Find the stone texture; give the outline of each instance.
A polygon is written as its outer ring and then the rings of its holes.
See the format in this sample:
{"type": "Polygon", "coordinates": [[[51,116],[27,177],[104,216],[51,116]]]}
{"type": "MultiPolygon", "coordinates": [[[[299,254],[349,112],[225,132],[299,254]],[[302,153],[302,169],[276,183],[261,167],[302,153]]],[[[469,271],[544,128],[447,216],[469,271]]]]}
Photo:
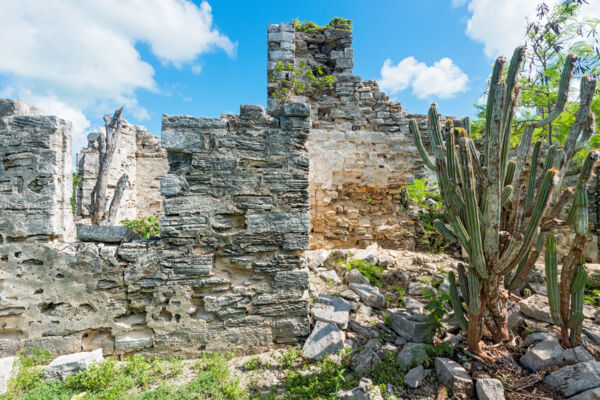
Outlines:
{"type": "Polygon", "coordinates": [[[8,383],[10,379],[14,376],[15,370],[14,366],[17,359],[17,357],[8,357],[4,358],[0,358],[0,395],[6,392],[8,387],[8,383]]]}
{"type": "Polygon", "coordinates": [[[36,240],[48,240],[58,239],[68,242],[74,240],[75,233],[70,201],[72,192],[71,123],[53,116],[42,115],[42,111],[19,100],[0,99],[0,239],[0,243],[10,240],[19,241],[29,238],[36,240]]]}
{"type": "Polygon", "coordinates": [[[358,386],[352,389],[346,390],[341,390],[336,393],[336,398],[342,400],[369,400],[372,398],[370,395],[372,384],[371,380],[367,378],[362,378],[359,382],[358,386]]]}
{"type": "Polygon", "coordinates": [[[520,363],[532,371],[535,372],[543,368],[548,368],[560,364],[563,360],[563,349],[560,343],[555,339],[549,339],[538,343],[526,352],[520,359],[520,363]]]}
{"type": "Polygon", "coordinates": [[[357,269],[351,269],[346,276],[346,277],[349,283],[354,283],[361,284],[370,285],[370,283],[369,279],[365,276],[357,269]]]}
{"type": "Polygon", "coordinates": [[[102,349],[98,349],[91,352],[85,352],[77,353],[61,356],[53,360],[49,365],[44,368],[44,377],[48,379],[59,379],[63,380],[68,376],[85,370],[93,364],[103,362],[102,349]]]}
{"type": "Polygon", "coordinates": [[[552,319],[550,315],[550,310],[547,299],[545,296],[539,294],[535,294],[519,302],[520,311],[526,316],[537,320],[545,322],[552,323],[552,319]]]}
{"type": "Polygon", "coordinates": [[[135,233],[129,228],[122,226],[97,226],[77,224],[77,239],[81,241],[88,242],[121,243],[119,242],[130,241],[141,237],[135,233]]]}
{"type": "Polygon", "coordinates": [[[600,400],[600,387],[597,388],[588,390],[587,390],[575,396],[571,397],[570,396],[570,400],[600,400]]]}
{"type": "Polygon", "coordinates": [[[544,378],[544,383],[554,390],[560,393],[562,396],[569,397],[589,389],[600,387],[600,361],[589,361],[581,363],[565,366],[551,373],[544,378]]]}
{"type": "Polygon", "coordinates": [[[404,377],[404,382],[408,387],[413,388],[418,388],[423,382],[425,375],[425,370],[422,365],[418,365],[418,366],[408,371],[404,377]]]}
{"type": "Polygon", "coordinates": [[[582,346],[577,346],[577,347],[564,350],[563,357],[564,361],[571,363],[576,362],[580,362],[591,361],[595,358],[582,346]]]}
{"type": "Polygon", "coordinates": [[[310,359],[319,360],[323,359],[327,355],[336,353],[343,348],[345,337],[344,332],[332,324],[317,321],[312,332],[305,342],[303,349],[303,357],[310,359]]]}
{"type": "Polygon", "coordinates": [[[478,400],[505,400],[503,385],[498,379],[485,378],[487,379],[477,379],[475,387],[478,400]]]}
{"type": "Polygon", "coordinates": [[[416,342],[424,342],[431,327],[432,326],[430,322],[425,321],[425,316],[422,314],[412,314],[403,309],[389,309],[388,312],[391,319],[392,329],[399,335],[408,340],[416,342]]]}
{"type": "Polygon", "coordinates": [[[367,284],[351,283],[349,286],[360,298],[361,301],[367,305],[377,308],[383,308],[385,305],[385,299],[377,287],[367,284]]]}
{"type": "Polygon", "coordinates": [[[321,294],[312,308],[311,312],[315,320],[324,322],[334,324],[341,329],[347,329],[351,306],[349,302],[341,298],[329,295],[321,294]]]}
{"type": "Polygon", "coordinates": [[[428,356],[426,350],[425,344],[421,343],[406,343],[402,349],[398,354],[397,359],[397,363],[406,370],[410,369],[414,366],[421,365],[428,356]]]}
{"type": "Polygon", "coordinates": [[[470,376],[462,366],[454,361],[447,358],[437,357],[435,361],[436,374],[440,382],[450,388],[453,394],[463,394],[467,396],[467,398],[472,398],[473,392],[473,382],[470,376]]]}

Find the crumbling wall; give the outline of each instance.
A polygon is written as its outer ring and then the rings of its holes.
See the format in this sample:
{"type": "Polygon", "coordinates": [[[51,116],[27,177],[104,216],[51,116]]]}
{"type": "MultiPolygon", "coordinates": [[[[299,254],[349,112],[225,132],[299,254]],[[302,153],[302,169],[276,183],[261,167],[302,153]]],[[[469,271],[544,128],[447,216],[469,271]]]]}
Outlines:
{"type": "MultiPolygon", "coordinates": [[[[296,66],[303,60],[312,68],[320,65],[325,74],[333,74],[336,78],[333,88],[323,91],[308,90],[299,98],[311,104],[313,125],[309,139],[311,226],[311,249],[365,247],[374,241],[385,247],[415,249],[421,239],[417,222],[401,205],[400,191],[403,186],[428,173],[419,156],[408,129],[409,119],[416,118],[425,130],[426,116],[412,115],[403,110],[400,103],[389,99],[374,81],[366,81],[352,74],[354,63],[352,45],[352,32],[332,29],[309,33],[296,32],[292,22],[268,26],[268,75],[272,75],[277,61],[296,66]]],[[[268,87],[269,107],[277,107],[279,102],[273,95],[275,84],[271,82],[268,87]]]]}
{"type": "MultiPolygon", "coordinates": [[[[111,243],[14,242],[6,239],[0,245],[0,356],[11,355],[28,346],[37,346],[59,354],[102,348],[105,354],[123,354],[135,352],[170,355],[176,352],[190,357],[206,351],[250,353],[265,350],[276,343],[293,343],[309,335],[308,302],[304,292],[308,287],[308,271],[300,266],[301,252],[308,248],[308,162],[306,146],[310,124],[310,106],[303,104],[291,104],[274,116],[267,116],[261,106],[241,106],[241,115],[225,115],[218,120],[185,116],[165,116],[163,120],[163,142],[168,151],[169,170],[161,182],[165,215],[161,222],[162,236],[151,239],[111,243]]],[[[14,145],[39,141],[40,153],[45,155],[45,139],[54,144],[52,135],[31,121],[57,124],[55,134],[68,139],[67,125],[52,116],[9,120],[14,145]]],[[[25,156],[13,157],[14,151],[3,153],[0,181],[13,177],[14,159],[23,165],[33,165],[37,155],[31,148],[25,156]]],[[[34,173],[51,181],[68,178],[71,172],[48,167],[27,170],[29,181],[35,181],[34,173]]],[[[27,213],[31,205],[23,201],[14,203],[15,216],[27,213]]],[[[49,194],[48,204],[56,207],[61,194],[54,191],[49,194]]],[[[0,228],[3,238],[10,234],[12,227],[3,223],[0,228]]],[[[106,231],[102,236],[109,242],[110,227],[94,227],[106,231]]]]}
{"type": "MultiPolygon", "coordinates": [[[[142,126],[132,125],[123,120],[123,126],[115,154],[112,161],[108,179],[108,199],[112,198],[117,183],[122,174],[127,174],[129,178],[117,213],[116,222],[125,219],[134,219],[139,216],[162,215],[162,208],[160,192],[160,180],[168,170],[168,164],[165,151],[162,147],[159,140],[142,126]]],[[[86,218],[90,216],[91,194],[95,184],[99,165],[97,141],[98,132],[93,132],[88,135],[89,144],[77,154],[77,168],[78,176],[82,179],[77,188],[76,197],[76,215],[86,218]]]]}
{"type": "Polygon", "coordinates": [[[71,123],[53,116],[43,115],[42,111],[18,100],[0,99],[0,243],[5,243],[29,240],[41,241],[58,239],[65,241],[72,241],[75,234],[70,200],[72,188],[71,143],[71,123]]]}

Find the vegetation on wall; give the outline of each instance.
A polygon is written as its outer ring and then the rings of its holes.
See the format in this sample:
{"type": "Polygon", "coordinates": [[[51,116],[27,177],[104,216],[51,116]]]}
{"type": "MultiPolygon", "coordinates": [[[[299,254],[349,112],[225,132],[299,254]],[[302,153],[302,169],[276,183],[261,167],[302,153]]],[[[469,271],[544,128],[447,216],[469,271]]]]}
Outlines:
{"type": "Polygon", "coordinates": [[[73,214],[74,216],[76,212],[76,208],[75,199],[77,187],[79,184],[83,179],[82,177],[79,177],[77,173],[73,173],[73,183],[71,201],[71,205],[73,214]]]}
{"type": "Polygon", "coordinates": [[[138,234],[143,238],[149,238],[161,234],[158,217],[152,216],[147,217],[139,217],[133,220],[125,219],[120,221],[122,225],[131,229],[138,234]]]}
{"type": "Polygon", "coordinates": [[[292,64],[276,61],[274,69],[269,77],[269,82],[274,83],[274,88],[271,94],[271,97],[278,100],[283,103],[287,102],[293,95],[300,95],[309,89],[321,91],[327,88],[332,88],[336,78],[334,75],[324,73],[320,65],[316,66],[313,71],[305,61],[301,61],[296,68],[292,64]]]}
{"type": "Polygon", "coordinates": [[[295,19],[292,21],[295,26],[295,30],[299,32],[321,32],[327,29],[332,29],[344,31],[353,31],[353,22],[352,20],[339,17],[334,17],[327,25],[321,26],[311,21],[300,21],[299,19],[295,19]]]}

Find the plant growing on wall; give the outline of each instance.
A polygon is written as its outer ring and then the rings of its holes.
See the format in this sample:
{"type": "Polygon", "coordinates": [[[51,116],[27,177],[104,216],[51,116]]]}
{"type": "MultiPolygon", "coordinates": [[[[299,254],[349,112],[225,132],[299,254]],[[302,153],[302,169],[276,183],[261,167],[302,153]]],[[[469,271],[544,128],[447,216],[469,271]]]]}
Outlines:
{"type": "Polygon", "coordinates": [[[468,348],[476,354],[485,355],[480,343],[484,323],[496,343],[509,340],[506,308],[509,295],[504,286],[505,279],[509,287],[517,287],[531,270],[543,245],[545,233],[560,225],[570,224],[578,234],[563,265],[564,285],[570,284],[573,278],[571,274],[583,251],[587,229],[587,183],[592,168],[600,153],[593,151],[589,153],[581,172],[576,196],[572,188],[558,190],[574,155],[583,149],[595,130],[594,114],[590,111],[596,82],[588,76],[581,77],[580,106],[565,143],[560,149],[556,144],[550,147],[542,164],[538,162],[542,142],[534,143],[528,184],[521,184],[521,178],[529,152],[533,131],[550,123],[563,112],[576,59],[574,55],[567,56],[560,80],[558,101],[551,114],[545,118],[531,122],[526,126],[515,157],[508,158],[512,126],[511,122],[515,114],[518,95],[518,77],[525,55],[525,48],[519,47],[515,51],[504,79],[503,72],[506,61],[502,56],[496,60],[490,82],[481,155],[470,137],[470,123],[467,117],[462,122],[463,128],[454,128],[450,119],[442,132],[435,103],[429,109],[428,130],[434,156],[430,157],[424,148],[416,120],[411,120],[410,127],[417,147],[426,165],[436,173],[449,224],[437,223],[440,233],[452,240],[458,240],[467,252],[469,263],[461,279],[466,307],[465,316],[462,301],[454,299],[455,312],[464,318],[460,325],[467,330],[468,348]],[[559,219],[560,212],[574,196],[569,217],[566,222],[559,219]]]}
{"type": "Polygon", "coordinates": [[[122,225],[131,229],[135,232],[139,234],[143,238],[148,238],[154,236],[159,235],[161,232],[159,228],[159,219],[154,216],[149,216],[147,217],[139,217],[133,220],[125,219],[120,221],[122,225]]]}
{"type": "Polygon", "coordinates": [[[273,83],[274,87],[270,97],[278,100],[282,103],[286,103],[294,95],[302,95],[307,89],[312,89],[321,91],[327,88],[332,88],[336,78],[334,75],[325,75],[320,64],[314,70],[308,66],[306,61],[299,62],[298,67],[288,63],[285,64],[280,61],[277,61],[273,70],[269,77],[269,82],[273,83]]]}
{"type": "Polygon", "coordinates": [[[107,185],[108,187],[108,176],[114,154],[116,151],[122,127],[122,119],[121,119],[123,107],[119,107],[115,112],[112,118],[108,114],[104,116],[105,126],[105,132],[100,132],[97,139],[99,159],[99,163],[97,179],[91,194],[91,205],[90,209],[92,225],[114,225],[117,213],[123,193],[128,181],[128,175],[124,174],[120,177],[116,186],[110,206],[108,206],[107,185]]]}
{"type": "Polygon", "coordinates": [[[292,21],[295,26],[295,30],[299,32],[305,32],[309,33],[314,32],[321,32],[327,29],[332,29],[344,31],[353,31],[353,22],[351,19],[347,19],[339,17],[334,17],[327,25],[321,26],[312,21],[300,21],[299,19],[295,19],[292,21]]]}

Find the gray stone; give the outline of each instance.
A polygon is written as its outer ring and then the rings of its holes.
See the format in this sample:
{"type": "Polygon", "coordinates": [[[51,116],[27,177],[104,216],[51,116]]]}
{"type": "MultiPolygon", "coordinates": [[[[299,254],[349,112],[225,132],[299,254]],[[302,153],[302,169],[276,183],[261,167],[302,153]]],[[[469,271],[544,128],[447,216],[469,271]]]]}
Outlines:
{"type": "Polygon", "coordinates": [[[436,357],[435,362],[436,374],[440,382],[450,388],[453,394],[463,394],[470,398],[473,394],[474,385],[472,379],[463,367],[456,362],[447,358],[436,357]]]}
{"type": "Polygon", "coordinates": [[[341,281],[336,272],[332,270],[327,270],[319,273],[319,277],[322,279],[327,283],[331,282],[337,284],[341,283],[341,281]]]}
{"type": "Polygon", "coordinates": [[[293,116],[297,117],[298,116],[302,117],[309,116],[311,109],[310,104],[302,103],[291,103],[289,102],[284,104],[283,110],[285,116],[293,116]]]}
{"type": "Polygon", "coordinates": [[[136,239],[140,239],[140,236],[135,233],[129,228],[122,226],[97,226],[77,224],[77,239],[83,242],[94,242],[117,243],[129,241],[136,239]]]}
{"type": "Polygon", "coordinates": [[[367,305],[377,308],[383,308],[385,305],[385,299],[377,287],[367,284],[351,283],[349,286],[353,291],[357,293],[361,301],[367,305]]]}
{"type": "Polygon", "coordinates": [[[301,269],[303,270],[287,271],[278,272],[273,275],[272,282],[274,288],[281,289],[287,289],[291,288],[304,289],[302,290],[308,289],[309,285],[309,274],[308,270],[301,269]]]}
{"type": "Polygon", "coordinates": [[[377,243],[368,246],[367,248],[359,250],[351,259],[358,260],[362,260],[368,264],[377,265],[379,261],[379,247],[377,243]]]}
{"type": "Polygon", "coordinates": [[[411,340],[415,342],[423,342],[426,340],[427,336],[432,328],[432,324],[428,321],[424,321],[424,315],[420,314],[409,314],[401,309],[389,309],[388,312],[391,319],[392,329],[399,335],[408,340],[411,340]]]}
{"type": "Polygon", "coordinates": [[[423,382],[425,375],[425,370],[422,365],[418,365],[418,366],[408,371],[404,377],[404,382],[408,387],[413,388],[418,388],[423,382]]]}
{"type": "Polygon", "coordinates": [[[538,343],[526,352],[520,359],[520,363],[535,373],[537,370],[550,367],[561,364],[563,360],[563,348],[557,340],[553,339],[549,339],[538,343]]]}
{"type": "Polygon", "coordinates": [[[372,400],[372,397],[370,395],[372,384],[371,380],[367,378],[362,378],[360,381],[358,386],[352,389],[348,390],[340,390],[336,395],[336,399],[347,400],[372,400]]]}
{"type": "Polygon", "coordinates": [[[484,378],[486,379],[477,379],[476,384],[476,388],[477,398],[480,400],[505,400],[503,385],[498,379],[484,378]]]}
{"type": "Polygon", "coordinates": [[[357,269],[352,269],[347,273],[346,277],[349,283],[354,283],[370,285],[370,280],[365,276],[357,269]]]}
{"type": "Polygon", "coordinates": [[[423,295],[426,291],[433,290],[434,290],[432,286],[427,284],[416,282],[410,282],[408,288],[408,294],[414,296],[419,296],[423,295]]]}
{"type": "Polygon", "coordinates": [[[14,366],[17,359],[17,357],[7,357],[0,359],[0,395],[6,392],[8,387],[8,383],[10,379],[14,376],[15,370],[14,366]]]}
{"type": "Polygon", "coordinates": [[[44,377],[48,379],[59,379],[63,380],[68,376],[85,370],[93,364],[103,362],[102,349],[98,349],[90,352],[83,352],[61,356],[53,360],[44,370],[44,377]]]}
{"type": "Polygon", "coordinates": [[[421,343],[407,343],[398,354],[396,363],[406,370],[415,366],[421,365],[428,356],[426,350],[425,344],[421,343]]]}
{"type": "Polygon", "coordinates": [[[340,294],[341,297],[351,301],[353,302],[357,302],[361,299],[360,298],[357,293],[349,289],[344,289],[340,294]]]}
{"type": "Polygon", "coordinates": [[[402,308],[411,314],[424,314],[425,312],[425,304],[418,301],[410,297],[406,297],[404,300],[404,304],[402,308]]]}
{"type": "Polygon", "coordinates": [[[586,361],[588,362],[579,363],[563,367],[551,373],[544,378],[544,383],[554,390],[561,394],[562,396],[569,397],[589,389],[600,387],[600,361],[586,361]]]}
{"type": "Polygon", "coordinates": [[[119,335],[115,336],[115,353],[129,353],[134,352],[140,350],[144,348],[151,347],[153,343],[153,335],[152,330],[148,329],[145,329],[137,331],[132,331],[119,335]]]}
{"type": "Polygon", "coordinates": [[[160,185],[160,190],[162,195],[167,196],[174,196],[182,194],[189,188],[184,178],[177,175],[170,174],[166,174],[161,180],[160,185]]]}
{"type": "Polygon", "coordinates": [[[332,324],[317,321],[314,328],[304,345],[303,350],[303,357],[310,359],[319,360],[323,359],[327,354],[334,354],[343,349],[345,337],[344,332],[332,324]]]}
{"type": "Polygon", "coordinates": [[[600,400],[600,387],[597,388],[588,390],[587,390],[575,396],[569,398],[569,400],[600,400]]]}
{"type": "Polygon", "coordinates": [[[554,332],[544,331],[537,331],[529,334],[525,339],[522,345],[524,347],[528,347],[534,344],[542,341],[554,339],[555,340],[561,340],[558,334],[554,332]]]}
{"type": "Polygon", "coordinates": [[[536,320],[545,322],[552,323],[552,319],[550,314],[550,310],[547,299],[545,296],[539,294],[535,294],[519,302],[519,305],[521,313],[528,317],[536,320]]]}
{"type": "Polygon", "coordinates": [[[304,212],[294,213],[276,213],[272,212],[268,213],[253,213],[255,212],[247,214],[246,221],[249,229],[255,232],[260,233],[278,232],[282,233],[295,232],[302,233],[308,231],[309,221],[309,214],[304,212]]]}
{"type": "Polygon", "coordinates": [[[580,362],[591,361],[595,358],[582,346],[578,346],[576,347],[564,350],[563,355],[564,361],[569,362],[580,362]]]}
{"type": "Polygon", "coordinates": [[[347,329],[351,306],[349,302],[341,298],[329,295],[321,294],[318,298],[311,311],[312,314],[315,320],[335,324],[341,329],[347,329]]]}
{"type": "Polygon", "coordinates": [[[370,339],[364,347],[362,351],[352,357],[352,365],[355,372],[359,376],[368,376],[376,366],[381,360],[379,353],[382,347],[382,342],[378,339],[370,339]]]}
{"type": "Polygon", "coordinates": [[[589,337],[592,342],[599,346],[600,346],[600,325],[593,324],[588,322],[589,321],[584,321],[583,326],[583,332],[589,337]]]}

